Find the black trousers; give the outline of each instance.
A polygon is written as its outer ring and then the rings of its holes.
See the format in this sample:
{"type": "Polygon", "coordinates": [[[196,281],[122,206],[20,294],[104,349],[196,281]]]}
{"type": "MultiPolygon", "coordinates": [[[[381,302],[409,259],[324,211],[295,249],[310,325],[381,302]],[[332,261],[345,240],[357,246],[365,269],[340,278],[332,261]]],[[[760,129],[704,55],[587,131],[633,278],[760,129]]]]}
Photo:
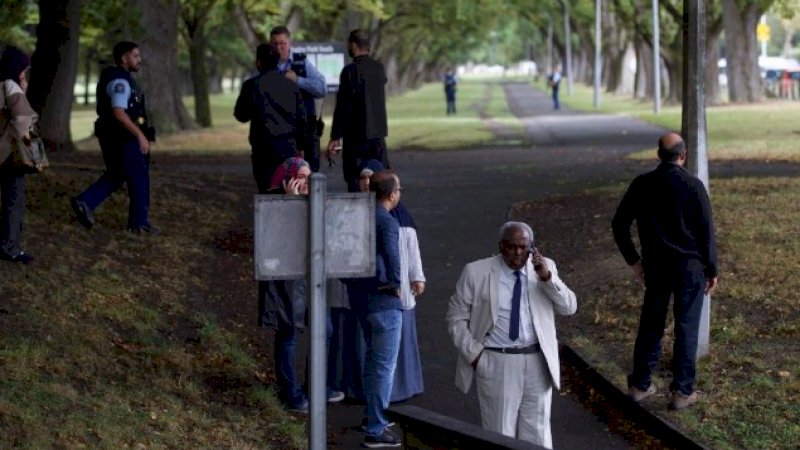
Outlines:
{"type": "Polygon", "coordinates": [[[253,175],[257,185],[259,194],[266,194],[270,187],[271,181],[274,174],[278,167],[287,159],[296,156],[296,149],[297,147],[295,139],[287,138],[277,138],[266,141],[262,147],[252,149],[251,159],[252,163],[253,175]]]}
{"type": "Polygon", "coordinates": [[[688,395],[693,392],[696,375],[696,359],[700,319],[703,305],[706,280],[702,263],[698,260],[693,259],[674,263],[667,266],[651,267],[645,266],[646,289],[634,351],[634,372],[628,376],[628,385],[644,390],[650,386],[652,373],[659,361],[663,336],[670,298],[673,297],[674,332],[675,336],[672,363],[673,379],[670,390],[688,395]]]}
{"type": "Polygon", "coordinates": [[[25,183],[24,174],[15,168],[13,154],[0,164],[0,250],[7,258],[13,258],[21,253],[20,243],[25,209],[25,183]]]}
{"type": "Polygon", "coordinates": [[[343,173],[349,192],[359,192],[359,167],[366,161],[372,159],[380,161],[383,165],[385,169],[390,169],[390,165],[388,157],[388,150],[385,142],[385,138],[377,138],[363,141],[351,142],[349,144],[347,139],[344,140],[344,147],[342,155],[343,173]]]}

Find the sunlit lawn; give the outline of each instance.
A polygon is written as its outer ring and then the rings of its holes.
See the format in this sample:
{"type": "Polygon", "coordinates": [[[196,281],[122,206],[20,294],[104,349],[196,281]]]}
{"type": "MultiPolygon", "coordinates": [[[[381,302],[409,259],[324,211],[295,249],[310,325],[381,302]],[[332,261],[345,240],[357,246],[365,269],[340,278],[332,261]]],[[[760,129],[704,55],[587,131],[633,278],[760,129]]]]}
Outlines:
{"type": "MultiPolygon", "coordinates": [[[[387,104],[389,123],[388,145],[392,150],[413,149],[435,150],[474,147],[489,144],[493,136],[479,112],[509,126],[520,126],[508,109],[502,87],[495,81],[464,81],[459,84],[457,99],[458,115],[446,116],[444,93],[440,83],[429,83],[398,96],[388,97],[387,104]]],[[[228,151],[245,152],[251,150],[247,141],[248,124],[239,124],[231,115],[236,98],[235,92],[211,96],[213,128],[209,130],[198,129],[159,137],[155,150],[184,151],[228,151]]],[[[72,126],[73,137],[77,142],[90,136],[95,116],[94,110],[82,107],[73,111],[72,126]]],[[[322,146],[327,144],[332,117],[326,116],[326,132],[322,139],[322,146]]],[[[88,140],[78,144],[83,149],[96,148],[96,140],[88,140]]],[[[185,103],[190,113],[194,113],[193,98],[187,96],[185,103]]],[[[333,101],[331,96],[325,101],[333,101]]]]}
{"type": "MultiPolygon", "coordinates": [[[[783,160],[800,161],[800,101],[772,100],[752,105],[726,105],[707,108],[709,159],[714,160],[746,159],[757,160],[783,160]]],[[[608,93],[602,93],[600,112],[630,115],[666,128],[679,131],[681,126],[681,109],[679,105],[663,105],[660,115],[654,114],[652,101],[642,101],[633,99],[630,95],[615,95],[608,93]]],[[[571,97],[562,88],[562,102],[570,108],[588,111],[595,111],[593,104],[593,91],[591,87],[578,83],[574,83],[574,93],[571,97]]],[[[634,157],[651,158],[651,148],[643,152],[635,154],[634,157]]]]}

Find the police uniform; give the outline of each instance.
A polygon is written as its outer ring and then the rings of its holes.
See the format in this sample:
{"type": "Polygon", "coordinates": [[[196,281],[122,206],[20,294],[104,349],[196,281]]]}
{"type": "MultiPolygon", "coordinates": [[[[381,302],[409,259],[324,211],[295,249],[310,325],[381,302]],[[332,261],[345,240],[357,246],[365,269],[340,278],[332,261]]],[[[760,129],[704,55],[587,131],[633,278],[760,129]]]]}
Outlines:
{"type": "Polygon", "coordinates": [[[129,72],[123,68],[116,66],[109,66],[101,72],[96,91],[96,109],[98,117],[95,123],[95,133],[99,140],[106,169],[105,173],[93,184],[74,199],[83,203],[90,213],[123,184],[127,183],[130,201],[127,228],[131,230],[148,230],[152,229],[148,219],[150,186],[149,177],[149,155],[142,154],[137,137],[125,128],[113,115],[113,108],[123,108],[134,123],[141,128],[150,141],[154,141],[154,132],[148,121],[145,109],[144,96],[129,72]]]}
{"type": "Polygon", "coordinates": [[[299,53],[291,53],[289,61],[279,62],[278,67],[279,72],[284,75],[289,69],[296,73],[298,77],[297,83],[303,98],[305,109],[309,120],[308,135],[308,142],[302,144],[304,151],[304,158],[309,164],[314,172],[319,171],[320,161],[320,140],[323,125],[321,119],[314,120],[317,116],[315,98],[324,98],[326,94],[326,81],[324,77],[307,58],[307,54],[299,53]]]}

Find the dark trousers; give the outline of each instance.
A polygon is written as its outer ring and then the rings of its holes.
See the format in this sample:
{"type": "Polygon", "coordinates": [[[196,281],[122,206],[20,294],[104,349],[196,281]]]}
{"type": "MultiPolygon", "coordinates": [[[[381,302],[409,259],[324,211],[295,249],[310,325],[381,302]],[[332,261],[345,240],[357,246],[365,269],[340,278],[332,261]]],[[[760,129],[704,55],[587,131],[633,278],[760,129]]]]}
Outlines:
{"type": "Polygon", "coordinates": [[[12,154],[0,166],[0,250],[7,258],[13,258],[21,253],[20,243],[25,209],[25,191],[24,174],[14,168],[14,159],[12,154]]]}
{"type": "Polygon", "coordinates": [[[266,140],[261,147],[252,149],[251,158],[254,178],[257,184],[259,194],[266,194],[270,187],[273,175],[279,166],[287,159],[296,155],[297,146],[295,139],[281,138],[266,140]]]}
{"type": "Polygon", "coordinates": [[[304,149],[304,158],[309,164],[312,172],[318,172],[320,167],[320,140],[318,136],[314,135],[311,139],[311,144],[308,146],[309,148],[304,149]]]}
{"type": "Polygon", "coordinates": [[[559,96],[559,86],[558,88],[557,86],[552,88],[552,97],[553,105],[555,110],[559,110],[560,109],[559,96]]]}
{"type": "Polygon", "coordinates": [[[628,384],[643,390],[647,389],[651,382],[651,376],[660,358],[661,345],[670,298],[673,297],[674,332],[675,336],[672,364],[673,379],[670,390],[688,395],[693,392],[696,375],[696,359],[700,318],[703,304],[706,279],[700,262],[695,259],[674,264],[670,267],[645,268],[646,289],[634,351],[634,371],[628,377],[628,384]]]}
{"type": "Polygon", "coordinates": [[[350,142],[349,144],[347,139],[344,140],[344,147],[342,155],[343,173],[349,192],[359,192],[359,168],[362,163],[368,160],[373,159],[380,161],[386,169],[390,168],[385,138],[378,138],[357,142],[350,142]]]}
{"type": "Polygon", "coordinates": [[[447,92],[446,95],[447,111],[447,115],[456,114],[456,103],[455,92],[451,93],[447,92]]]}
{"type": "Polygon", "coordinates": [[[149,155],[142,154],[137,139],[128,139],[100,138],[100,144],[106,169],[103,175],[93,184],[76,198],[84,202],[93,211],[114,192],[120,188],[123,183],[127,183],[129,198],[129,209],[127,227],[132,228],[149,225],[150,182],[149,175],[149,155]]]}

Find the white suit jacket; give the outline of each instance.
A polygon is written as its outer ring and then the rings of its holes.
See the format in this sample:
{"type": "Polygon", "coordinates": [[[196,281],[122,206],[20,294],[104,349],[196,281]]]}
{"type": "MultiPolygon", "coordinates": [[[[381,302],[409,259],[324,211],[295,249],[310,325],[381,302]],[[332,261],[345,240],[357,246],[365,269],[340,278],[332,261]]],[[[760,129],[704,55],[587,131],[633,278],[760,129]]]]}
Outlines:
{"type": "MultiPolygon", "coordinates": [[[[483,342],[484,338],[492,329],[497,319],[498,310],[499,280],[503,263],[502,255],[499,255],[470,263],[466,265],[456,286],[456,291],[450,300],[446,318],[448,329],[459,355],[456,370],[456,385],[464,394],[469,391],[474,375],[474,370],[471,364],[484,349],[483,342]]],[[[577,309],[576,295],[560,280],[554,261],[544,258],[551,275],[551,279],[543,283],[536,274],[529,258],[527,264],[529,304],[536,334],[556,389],[560,389],[560,372],[554,313],[562,315],[572,315],[577,309]]]]}

